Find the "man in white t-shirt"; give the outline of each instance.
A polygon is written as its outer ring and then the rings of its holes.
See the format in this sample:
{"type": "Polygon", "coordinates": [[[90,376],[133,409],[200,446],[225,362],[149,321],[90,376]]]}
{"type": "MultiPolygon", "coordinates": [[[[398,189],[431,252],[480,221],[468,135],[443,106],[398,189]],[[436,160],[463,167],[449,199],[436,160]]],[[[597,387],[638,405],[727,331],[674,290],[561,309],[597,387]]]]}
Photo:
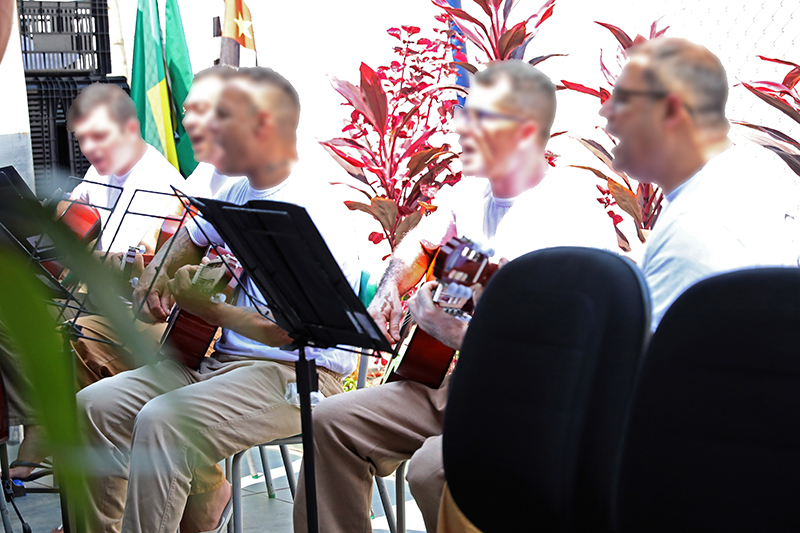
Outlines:
{"type": "MultiPolygon", "coordinates": [[[[176,531],[189,498],[193,470],[212,468],[220,460],[253,445],[300,432],[300,411],[293,403],[296,354],[278,349],[290,340],[286,332],[256,313],[252,303],[244,294],[232,305],[196,297],[190,282],[198,261],[203,248],[211,241],[221,240],[213,228],[202,220],[183,228],[173,238],[167,255],[165,245],[142,276],[134,295],[134,306],[144,303],[142,317],[153,322],[165,321],[173,302],[211,323],[224,328],[213,355],[204,359],[197,371],[168,360],[114,376],[87,387],[78,394],[79,415],[84,423],[97,470],[91,472],[86,496],[89,531],[125,531],[176,531]],[[152,279],[155,287],[149,294],[146,289],[152,279]]],[[[241,69],[226,86],[216,109],[215,136],[224,153],[219,169],[223,172],[248,176],[225,187],[217,198],[239,204],[255,198],[294,202],[306,208],[354,289],[361,275],[346,207],[336,202],[327,202],[327,186],[306,175],[296,163],[296,130],[299,117],[299,98],[290,83],[271,69],[241,69]]],[[[342,391],[342,376],[356,368],[356,355],[332,349],[315,352],[321,393],[328,396],[342,391]]],[[[207,497],[205,509],[188,531],[218,531],[230,515],[230,485],[225,482],[207,497]]],[[[246,291],[258,299],[262,297],[250,280],[245,280],[246,291]]]]}
{"type": "Polygon", "coordinates": [[[704,278],[727,271],[760,266],[797,266],[798,257],[788,231],[785,205],[793,192],[781,183],[780,176],[766,175],[751,155],[753,148],[733,146],[728,136],[729,124],[725,116],[728,84],[724,69],[718,58],[705,48],[681,39],[655,39],[629,50],[630,59],[616,83],[612,97],[603,105],[600,114],[608,120],[608,132],[620,140],[613,150],[615,167],[642,182],[656,184],[662,188],[667,202],[646,244],[641,267],[652,293],[654,330],[669,307],[686,289],[704,278]]]}
{"type": "MultiPolygon", "coordinates": [[[[434,198],[438,208],[407,235],[395,251],[369,310],[377,325],[386,327],[390,342],[398,341],[402,310],[400,297],[421,280],[437,248],[453,237],[464,236],[495,252],[495,258],[512,259],[530,251],[553,246],[589,246],[617,249],[613,226],[591,193],[591,185],[568,172],[548,170],[544,155],[556,109],[555,87],[547,77],[531,65],[517,60],[491,64],[475,77],[465,106],[456,116],[464,178],[450,189],[446,187],[434,198]]],[[[442,421],[450,377],[437,390],[412,381],[393,382],[321,401],[314,413],[314,427],[319,513],[327,532],[371,531],[369,514],[373,475],[388,476],[402,461],[410,459],[407,480],[430,533],[435,531],[444,482],[441,445],[442,421]]],[[[435,282],[427,282],[407,302],[412,317],[423,330],[453,349],[460,348],[468,323],[449,315],[431,301],[435,282]]],[[[303,477],[301,473],[294,513],[295,532],[307,531],[303,477]]]]}
{"type": "Polygon", "coordinates": [[[72,191],[71,199],[96,206],[101,215],[104,228],[97,249],[102,252],[123,253],[131,246],[145,245],[149,252],[153,252],[154,242],[142,242],[153,222],[151,217],[125,214],[126,209],[148,215],[160,216],[167,208],[173,192],[171,186],[180,187],[184,182],[179,173],[157,149],[147,144],[142,137],[135,105],[128,95],[116,85],[96,83],[85,88],[73,102],[67,114],[67,128],[73,132],[82,152],[91,165],[82,182],[72,191]]]}

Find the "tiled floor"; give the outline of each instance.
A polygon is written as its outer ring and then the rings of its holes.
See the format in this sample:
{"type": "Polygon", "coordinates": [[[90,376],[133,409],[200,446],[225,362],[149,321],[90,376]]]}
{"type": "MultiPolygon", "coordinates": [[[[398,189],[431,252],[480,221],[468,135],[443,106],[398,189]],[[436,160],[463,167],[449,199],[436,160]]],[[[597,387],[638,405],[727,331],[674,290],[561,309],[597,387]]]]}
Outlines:
{"type": "MultiPolygon", "coordinates": [[[[275,489],[275,498],[269,498],[265,486],[259,454],[250,452],[258,474],[258,478],[252,478],[247,461],[242,461],[243,509],[243,531],[249,533],[261,532],[278,533],[290,533],[292,529],[292,501],[285,473],[278,448],[268,448],[268,459],[275,489]]],[[[17,500],[20,511],[34,533],[48,533],[61,523],[59,496],[54,494],[29,494],[17,500]]],[[[406,486],[406,514],[407,532],[412,533],[420,533],[425,531],[421,515],[406,486]]],[[[389,529],[376,489],[373,496],[373,508],[375,516],[372,522],[374,531],[378,533],[388,533],[389,529]]],[[[299,472],[302,453],[298,450],[293,449],[292,454],[295,473],[299,472]]],[[[396,510],[394,477],[386,478],[386,484],[396,510]]],[[[10,505],[9,512],[15,533],[22,532],[20,523],[10,505]]],[[[45,484],[51,483],[50,477],[40,480],[45,484]]],[[[16,450],[12,449],[8,451],[13,458],[16,450]]],[[[323,525],[326,517],[320,516],[320,521],[323,525]]],[[[38,486],[36,482],[28,486],[38,486]]]]}

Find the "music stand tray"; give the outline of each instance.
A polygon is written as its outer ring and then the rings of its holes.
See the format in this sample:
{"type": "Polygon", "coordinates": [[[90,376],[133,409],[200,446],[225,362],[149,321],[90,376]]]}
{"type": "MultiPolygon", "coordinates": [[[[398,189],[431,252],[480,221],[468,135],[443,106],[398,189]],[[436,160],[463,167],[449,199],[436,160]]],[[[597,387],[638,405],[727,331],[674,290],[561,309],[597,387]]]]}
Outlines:
{"type": "Polygon", "coordinates": [[[237,205],[216,200],[190,199],[207,221],[211,223],[239,261],[244,270],[263,294],[276,321],[295,341],[283,349],[298,351],[296,370],[301,403],[301,416],[309,532],[318,532],[310,397],[311,389],[317,390],[315,361],[306,358],[305,347],[329,348],[340,345],[389,352],[392,348],[352,289],[306,210],[295,204],[259,200],[237,205]]]}

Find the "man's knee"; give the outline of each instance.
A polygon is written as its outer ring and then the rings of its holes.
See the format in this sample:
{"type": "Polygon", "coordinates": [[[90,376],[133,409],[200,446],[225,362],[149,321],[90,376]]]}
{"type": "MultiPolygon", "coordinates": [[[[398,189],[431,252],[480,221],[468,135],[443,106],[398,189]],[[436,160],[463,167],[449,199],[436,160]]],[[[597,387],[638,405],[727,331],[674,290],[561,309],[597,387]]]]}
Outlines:
{"type": "Polygon", "coordinates": [[[413,494],[425,497],[439,497],[444,485],[444,475],[441,442],[441,438],[430,439],[412,456],[407,465],[406,479],[413,494]]]}
{"type": "Polygon", "coordinates": [[[324,440],[328,440],[335,439],[337,434],[343,431],[347,433],[348,429],[347,419],[351,416],[352,404],[348,401],[352,394],[338,394],[326,398],[314,407],[312,421],[313,419],[314,433],[315,439],[324,440]]]}

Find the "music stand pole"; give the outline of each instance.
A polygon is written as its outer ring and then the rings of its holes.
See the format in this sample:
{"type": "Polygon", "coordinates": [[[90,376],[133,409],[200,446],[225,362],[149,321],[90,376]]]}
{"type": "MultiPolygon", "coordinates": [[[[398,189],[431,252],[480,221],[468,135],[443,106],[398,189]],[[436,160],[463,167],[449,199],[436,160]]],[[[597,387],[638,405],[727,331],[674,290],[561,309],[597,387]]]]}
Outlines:
{"type": "Polygon", "coordinates": [[[311,392],[318,390],[318,381],[315,361],[306,359],[305,354],[306,343],[302,343],[297,347],[298,359],[296,363],[296,374],[301,406],[301,421],[303,448],[303,466],[305,482],[306,506],[308,531],[314,533],[319,532],[314,455],[313,425],[311,411],[311,392]]]}

